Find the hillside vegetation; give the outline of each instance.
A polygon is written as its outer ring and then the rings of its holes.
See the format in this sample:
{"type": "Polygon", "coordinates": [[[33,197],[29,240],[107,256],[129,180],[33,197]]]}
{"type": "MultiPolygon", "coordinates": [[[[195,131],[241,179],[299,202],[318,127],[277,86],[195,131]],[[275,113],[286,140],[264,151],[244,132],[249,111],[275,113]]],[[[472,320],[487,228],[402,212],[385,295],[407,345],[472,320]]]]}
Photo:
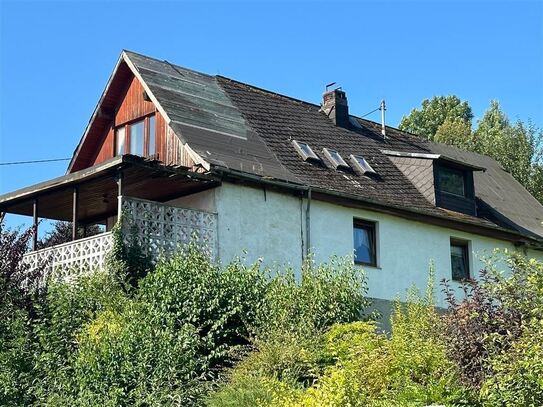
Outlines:
{"type": "Polygon", "coordinates": [[[504,254],[514,274],[503,275],[489,264],[479,282],[466,285],[466,299],[458,303],[450,294],[448,314],[438,315],[433,306],[434,289],[431,276],[427,293],[410,292],[408,304],[397,304],[391,318],[392,336],[381,335],[367,313],[366,284],[362,273],[347,259],[332,259],[326,264],[306,263],[301,270],[265,270],[258,263],[247,267],[241,260],[222,266],[214,264],[192,244],[153,267],[137,250],[117,244],[106,271],[80,277],[72,284],[63,284],[50,280],[45,288],[29,292],[19,289],[25,271],[20,262],[30,235],[2,229],[0,233],[0,405],[13,406],[365,406],[419,406],[438,404],[453,406],[543,406],[543,265],[512,253],[504,254]]]}

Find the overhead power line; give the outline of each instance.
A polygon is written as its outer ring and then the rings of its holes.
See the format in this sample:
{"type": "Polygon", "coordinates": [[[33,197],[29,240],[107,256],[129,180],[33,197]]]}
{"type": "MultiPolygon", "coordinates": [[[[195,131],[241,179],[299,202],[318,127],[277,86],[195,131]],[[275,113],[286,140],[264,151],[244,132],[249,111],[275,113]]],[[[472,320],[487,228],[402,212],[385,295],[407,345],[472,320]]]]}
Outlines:
{"type": "Polygon", "coordinates": [[[371,111],[360,117],[361,118],[363,118],[381,109],[381,107],[379,107],[371,111]]]}
{"type": "Polygon", "coordinates": [[[54,159],[33,160],[25,161],[6,162],[2,162],[1,161],[0,166],[15,165],[29,164],[40,163],[52,162],[65,161],[71,160],[71,158],[56,158],[54,159]]]}

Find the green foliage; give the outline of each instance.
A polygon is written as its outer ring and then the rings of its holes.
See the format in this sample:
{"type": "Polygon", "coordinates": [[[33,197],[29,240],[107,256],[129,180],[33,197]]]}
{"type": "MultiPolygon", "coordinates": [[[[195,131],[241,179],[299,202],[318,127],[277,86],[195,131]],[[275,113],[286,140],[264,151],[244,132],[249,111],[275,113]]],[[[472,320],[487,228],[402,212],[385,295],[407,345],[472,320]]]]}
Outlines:
{"type": "Polygon", "coordinates": [[[256,321],[256,316],[264,301],[264,292],[267,282],[258,264],[246,268],[240,261],[235,261],[223,268],[216,266],[192,244],[186,250],[175,255],[169,260],[160,262],[154,272],[140,282],[139,298],[160,318],[156,322],[160,324],[192,324],[200,337],[198,353],[202,355],[202,363],[209,369],[230,364],[231,354],[247,343],[248,338],[252,336],[256,321]]]}
{"type": "Polygon", "coordinates": [[[466,101],[461,101],[457,96],[451,95],[446,96],[435,96],[429,100],[427,99],[423,100],[421,110],[413,109],[409,115],[403,117],[399,125],[400,129],[413,133],[430,140],[433,140],[440,126],[447,122],[455,122],[460,121],[470,128],[473,116],[471,108],[466,101]]]}
{"type": "Polygon", "coordinates": [[[359,321],[335,324],[309,341],[302,342],[286,341],[281,345],[263,343],[234,369],[229,383],[211,397],[210,406],[231,405],[294,406],[417,406],[435,403],[446,403],[450,405],[473,405],[473,396],[460,383],[457,367],[447,358],[445,340],[441,334],[440,317],[433,308],[432,292],[422,299],[413,292],[407,305],[397,303],[392,319],[393,334],[391,338],[378,334],[374,323],[359,321]]]}
{"type": "Polygon", "coordinates": [[[534,320],[529,324],[527,324],[522,335],[507,351],[502,351],[490,359],[490,365],[492,372],[483,383],[481,390],[481,394],[485,406],[527,406],[534,407],[543,405],[543,320],[534,320]]]}
{"type": "Polygon", "coordinates": [[[498,101],[492,100],[482,119],[478,121],[475,131],[471,130],[473,114],[467,102],[463,102],[456,96],[435,96],[430,100],[423,100],[421,110],[413,109],[409,115],[403,117],[400,123],[399,128],[416,134],[424,138],[438,142],[455,146],[465,150],[487,155],[493,158],[518,181],[537,199],[543,203],[543,132],[534,126],[531,122],[525,123],[519,120],[513,124],[502,110],[498,101]]]}
{"type": "Polygon", "coordinates": [[[439,126],[433,138],[435,142],[452,145],[469,150],[473,150],[473,139],[472,135],[471,124],[464,121],[461,119],[457,118],[455,119],[447,119],[439,126]]]}
{"type": "Polygon", "coordinates": [[[125,294],[114,275],[98,272],[92,275],[79,277],[74,283],[69,284],[51,281],[47,287],[46,302],[39,308],[37,317],[33,325],[33,330],[37,338],[38,354],[35,361],[34,373],[39,379],[35,381],[33,392],[39,403],[56,405],[67,398],[74,396],[77,391],[77,380],[75,376],[74,363],[76,359],[78,347],[77,337],[84,331],[85,325],[89,323],[100,313],[107,309],[114,309],[121,308],[126,300],[125,294]]]}
{"type": "Polygon", "coordinates": [[[293,335],[297,337],[313,337],[335,323],[353,321],[359,319],[368,302],[365,297],[366,285],[363,275],[354,266],[351,259],[332,258],[330,262],[318,265],[310,258],[302,266],[301,275],[298,282],[293,270],[277,273],[271,280],[266,291],[266,302],[259,316],[259,338],[270,341],[276,339],[282,341],[282,334],[293,335]]]}
{"type": "Polygon", "coordinates": [[[540,195],[543,190],[543,184],[537,174],[541,172],[541,167],[543,163],[543,137],[541,132],[530,123],[525,124],[519,120],[515,123],[511,124],[506,114],[502,111],[498,101],[491,101],[490,107],[478,123],[478,127],[473,134],[473,151],[490,156],[495,159],[523,185],[535,195],[540,195]]]}

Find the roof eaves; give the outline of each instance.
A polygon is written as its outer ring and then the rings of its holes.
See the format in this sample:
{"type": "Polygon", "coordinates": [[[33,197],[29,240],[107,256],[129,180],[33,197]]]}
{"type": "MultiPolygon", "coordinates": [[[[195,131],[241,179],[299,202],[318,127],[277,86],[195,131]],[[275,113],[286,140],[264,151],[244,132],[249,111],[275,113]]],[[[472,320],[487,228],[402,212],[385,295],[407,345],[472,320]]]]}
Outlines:
{"type": "Polygon", "coordinates": [[[70,173],[75,162],[75,159],[79,153],[84,143],[92,125],[98,115],[101,106],[115,76],[123,59],[123,55],[121,54],[118,59],[113,70],[94,110],[82,136],[75,150],[74,151],[66,172],[66,175],[70,173]]]}
{"type": "Polygon", "coordinates": [[[213,172],[223,176],[230,176],[240,179],[244,179],[258,183],[272,185],[282,188],[300,191],[306,191],[311,190],[315,193],[344,199],[361,203],[369,204],[373,209],[380,210],[387,209],[391,210],[397,214],[416,215],[437,219],[455,225],[463,225],[480,228],[502,234],[509,237],[510,241],[520,242],[528,244],[532,247],[539,250],[543,250],[543,237],[536,236],[532,234],[523,233],[517,230],[505,228],[487,221],[483,224],[478,223],[468,218],[459,218],[453,219],[449,216],[441,215],[413,207],[408,207],[386,203],[356,195],[347,194],[343,192],[317,187],[302,183],[297,183],[268,177],[264,177],[214,165],[213,172]]]}

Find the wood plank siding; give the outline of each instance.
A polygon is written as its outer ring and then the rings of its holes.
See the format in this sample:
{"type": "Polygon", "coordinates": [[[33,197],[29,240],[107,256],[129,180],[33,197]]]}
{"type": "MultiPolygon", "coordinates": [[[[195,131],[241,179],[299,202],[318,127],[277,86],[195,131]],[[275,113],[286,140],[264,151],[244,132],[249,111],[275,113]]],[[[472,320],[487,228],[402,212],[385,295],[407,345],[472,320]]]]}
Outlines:
{"type": "Polygon", "coordinates": [[[97,147],[94,157],[89,166],[96,165],[115,156],[115,128],[149,116],[154,114],[156,119],[155,123],[156,131],[156,158],[168,164],[175,164],[190,167],[194,166],[193,160],[186,152],[180,140],[173,131],[167,124],[165,119],[152,102],[144,99],[144,89],[139,81],[136,77],[132,76],[128,82],[125,92],[115,110],[115,114],[114,118],[108,125],[100,142],[97,147]]]}

